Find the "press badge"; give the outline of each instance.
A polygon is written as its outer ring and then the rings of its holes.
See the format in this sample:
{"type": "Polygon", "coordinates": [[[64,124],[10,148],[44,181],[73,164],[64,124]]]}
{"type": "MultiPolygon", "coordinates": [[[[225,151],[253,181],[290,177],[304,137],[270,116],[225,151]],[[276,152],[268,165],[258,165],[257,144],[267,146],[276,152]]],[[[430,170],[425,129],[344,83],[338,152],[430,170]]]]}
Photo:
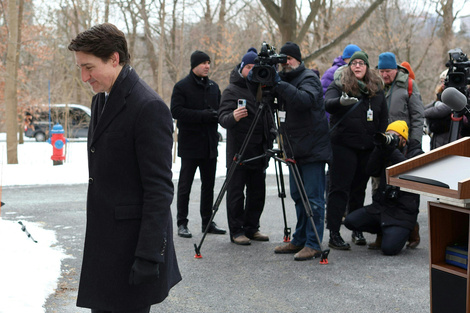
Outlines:
{"type": "Polygon", "coordinates": [[[367,112],[367,121],[373,121],[373,111],[369,108],[367,112]]]}
{"type": "Polygon", "coordinates": [[[286,111],[278,111],[278,115],[280,122],[285,122],[286,115],[286,111]]]}

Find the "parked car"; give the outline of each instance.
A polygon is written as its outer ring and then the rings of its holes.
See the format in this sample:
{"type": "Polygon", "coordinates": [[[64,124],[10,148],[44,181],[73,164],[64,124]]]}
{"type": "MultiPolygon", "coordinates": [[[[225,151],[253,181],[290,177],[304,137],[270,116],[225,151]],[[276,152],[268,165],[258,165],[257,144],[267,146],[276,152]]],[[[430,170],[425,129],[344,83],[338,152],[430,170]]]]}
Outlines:
{"type": "Polygon", "coordinates": [[[66,132],[64,135],[68,138],[72,138],[87,137],[91,114],[90,108],[77,104],[53,104],[51,107],[51,115],[49,120],[49,107],[44,105],[44,109],[33,113],[27,112],[25,114],[25,136],[36,139],[36,141],[45,141],[49,136],[49,130],[57,123],[61,124],[66,132]],[[67,113],[66,107],[68,107],[68,111],[67,113]]]}

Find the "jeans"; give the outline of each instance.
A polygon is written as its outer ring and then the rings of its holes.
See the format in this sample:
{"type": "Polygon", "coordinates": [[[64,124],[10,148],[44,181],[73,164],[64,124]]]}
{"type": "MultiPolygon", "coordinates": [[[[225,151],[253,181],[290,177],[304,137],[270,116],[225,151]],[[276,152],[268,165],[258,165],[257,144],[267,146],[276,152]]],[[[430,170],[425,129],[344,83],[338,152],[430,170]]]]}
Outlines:
{"type": "Polygon", "coordinates": [[[313,216],[313,220],[317,231],[320,242],[317,240],[313,226],[301,199],[300,192],[294,178],[294,174],[290,169],[289,181],[290,179],[290,190],[291,196],[295,203],[297,218],[296,228],[291,243],[297,246],[306,246],[320,251],[320,245],[323,238],[325,211],[325,162],[315,162],[312,163],[297,165],[299,171],[300,177],[305,189],[313,216]]]}

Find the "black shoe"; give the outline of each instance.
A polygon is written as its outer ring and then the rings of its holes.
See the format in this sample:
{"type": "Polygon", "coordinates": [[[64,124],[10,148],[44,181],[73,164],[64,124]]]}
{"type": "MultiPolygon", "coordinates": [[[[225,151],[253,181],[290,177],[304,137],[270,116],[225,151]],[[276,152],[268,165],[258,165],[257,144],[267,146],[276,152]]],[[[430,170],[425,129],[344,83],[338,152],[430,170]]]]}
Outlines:
{"type": "Polygon", "coordinates": [[[365,245],[367,244],[366,239],[364,237],[362,232],[358,231],[353,231],[352,234],[352,242],[356,244],[357,245],[361,245],[359,246],[365,245]]]}
{"type": "Polygon", "coordinates": [[[186,225],[180,225],[178,228],[178,236],[185,238],[190,238],[193,236],[186,225]]]}
{"type": "Polygon", "coordinates": [[[350,245],[347,243],[345,243],[341,236],[339,231],[330,231],[330,234],[329,247],[340,250],[348,250],[350,249],[350,245]]]}
{"type": "MultiPolygon", "coordinates": [[[[215,222],[211,222],[207,233],[216,234],[226,234],[226,230],[218,227],[215,222]]],[[[207,226],[203,226],[202,228],[202,232],[204,233],[206,229],[207,226]]]]}

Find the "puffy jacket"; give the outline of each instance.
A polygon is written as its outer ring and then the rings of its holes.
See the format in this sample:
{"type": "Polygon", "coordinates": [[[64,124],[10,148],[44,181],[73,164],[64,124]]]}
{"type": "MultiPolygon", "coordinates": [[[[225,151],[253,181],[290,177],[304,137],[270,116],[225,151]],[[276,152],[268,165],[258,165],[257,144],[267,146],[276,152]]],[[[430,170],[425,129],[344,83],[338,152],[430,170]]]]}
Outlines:
{"type": "Polygon", "coordinates": [[[288,158],[294,156],[298,163],[301,164],[323,161],[330,162],[332,154],[329,136],[329,129],[324,107],[321,84],[319,78],[310,70],[306,69],[303,63],[296,69],[288,73],[280,72],[279,74],[282,80],[275,88],[274,92],[277,97],[280,110],[284,110],[286,114],[285,122],[281,123],[282,127],[287,135],[290,145],[292,149],[289,148],[289,144],[284,144],[288,158]]]}
{"type": "Polygon", "coordinates": [[[334,60],[331,67],[325,71],[325,72],[321,78],[321,82],[323,91],[323,95],[325,95],[328,87],[333,82],[334,78],[334,74],[337,69],[342,66],[346,64],[342,57],[343,56],[339,56],[334,59],[334,60]]]}

